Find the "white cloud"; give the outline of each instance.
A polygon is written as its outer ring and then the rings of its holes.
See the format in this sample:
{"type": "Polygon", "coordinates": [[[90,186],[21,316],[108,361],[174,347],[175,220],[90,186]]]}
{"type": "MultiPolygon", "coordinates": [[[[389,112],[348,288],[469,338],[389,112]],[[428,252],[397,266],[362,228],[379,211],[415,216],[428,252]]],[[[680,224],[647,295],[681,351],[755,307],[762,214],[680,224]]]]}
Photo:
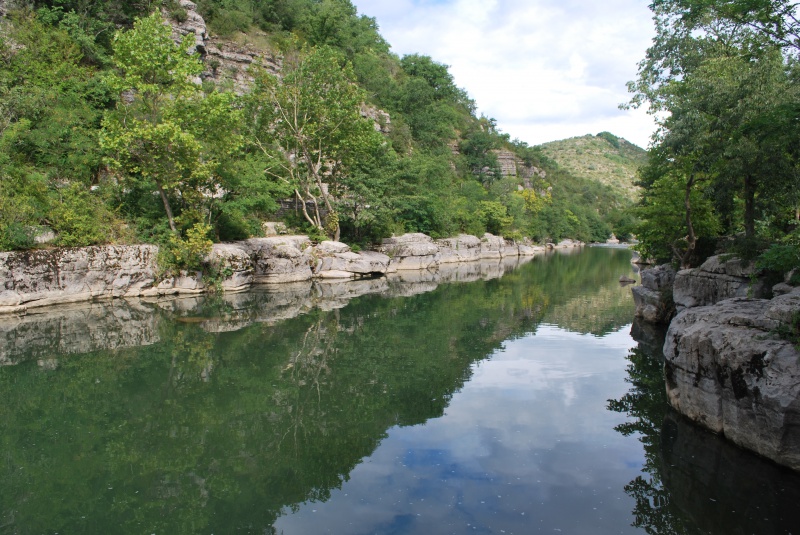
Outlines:
{"type": "Polygon", "coordinates": [[[642,59],[653,34],[650,13],[644,0],[609,0],[602,2],[573,0],[353,0],[361,14],[376,18],[382,33],[397,54],[421,53],[449,66],[457,85],[465,89],[476,102],[480,113],[496,118],[501,129],[510,135],[532,144],[607,130],[645,147],[654,128],[651,118],[643,112],[618,110],[618,105],[630,99],[624,83],[636,77],[636,63],[642,59]]]}

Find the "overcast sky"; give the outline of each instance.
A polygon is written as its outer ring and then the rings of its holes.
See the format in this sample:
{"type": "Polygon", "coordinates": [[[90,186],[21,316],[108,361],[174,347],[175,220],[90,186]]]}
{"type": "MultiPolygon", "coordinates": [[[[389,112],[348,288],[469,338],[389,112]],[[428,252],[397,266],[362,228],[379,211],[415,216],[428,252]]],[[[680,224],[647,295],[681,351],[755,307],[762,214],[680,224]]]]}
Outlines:
{"type": "Polygon", "coordinates": [[[448,65],[457,85],[467,91],[477,104],[479,113],[497,119],[501,131],[532,145],[565,138],[609,131],[646,149],[654,127],[651,118],[642,111],[621,111],[618,105],[629,100],[625,84],[636,77],[636,64],[643,58],[654,32],[647,0],[419,0],[352,0],[361,14],[376,18],[382,34],[397,55],[417,53],[431,56],[435,61],[448,65]]]}

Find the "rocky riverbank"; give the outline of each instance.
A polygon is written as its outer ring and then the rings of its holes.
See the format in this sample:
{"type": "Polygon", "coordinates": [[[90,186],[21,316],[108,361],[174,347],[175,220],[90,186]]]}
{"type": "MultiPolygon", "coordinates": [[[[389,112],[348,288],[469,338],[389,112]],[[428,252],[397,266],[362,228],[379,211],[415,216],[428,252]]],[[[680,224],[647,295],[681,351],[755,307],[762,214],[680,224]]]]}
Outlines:
{"type": "Polygon", "coordinates": [[[154,344],[160,341],[160,325],[165,317],[193,323],[210,333],[237,330],[255,323],[272,324],[304,314],[314,309],[331,310],[345,307],[353,298],[374,294],[391,297],[406,297],[433,291],[442,283],[463,283],[500,278],[507,272],[533,260],[534,256],[508,257],[497,260],[492,259],[442,264],[435,270],[400,270],[381,277],[352,280],[340,279],[318,279],[255,287],[254,291],[222,293],[212,299],[225,314],[218,317],[206,309],[209,297],[202,295],[183,295],[136,297],[40,308],[27,315],[5,315],[0,322],[0,365],[15,365],[25,360],[36,359],[40,367],[47,369],[57,367],[58,362],[53,360],[53,355],[79,354],[101,350],[113,350],[154,344]]]}
{"type": "Polygon", "coordinates": [[[677,411],[695,422],[743,447],[796,470],[800,470],[800,353],[795,345],[800,316],[800,289],[782,283],[770,288],[762,281],[754,279],[753,268],[737,259],[717,256],[708,259],[701,267],[676,273],[666,266],[643,271],[642,285],[633,289],[637,316],[652,322],[670,322],[664,346],[666,388],[669,402],[677,411]]]}
{"type": "MultiPolygon", "coordinates": [[[[479,237],[463,235],[438,241],[420,233],[387,238],[377,250],[354,252],[346,244],[326,241],[314,246],[307,236],[284,236],[252,239],[236,243],[215,244],[206,260],[206,272],[167,274],[161,271],[157,263],[158,247],[150,245],[128,246],[104,246],[68,249],[49,249],[0,253],[0,314],[24,314],[30,309],[54,305],[126,297],[156,297],[183,294],[197,294],[209,291],[239,292],[260,284],[279,284],[317,280],[350,280],[374,278],[405,271],[438,271],[442,265],[475,262],[483,260],[499,262],[506,258],[530,257],[544,252],[547,248],[515,243],[490,234],[479,237]]],[[[573,248],[582,244],[566,241],[548,248],[573,248]]]]}

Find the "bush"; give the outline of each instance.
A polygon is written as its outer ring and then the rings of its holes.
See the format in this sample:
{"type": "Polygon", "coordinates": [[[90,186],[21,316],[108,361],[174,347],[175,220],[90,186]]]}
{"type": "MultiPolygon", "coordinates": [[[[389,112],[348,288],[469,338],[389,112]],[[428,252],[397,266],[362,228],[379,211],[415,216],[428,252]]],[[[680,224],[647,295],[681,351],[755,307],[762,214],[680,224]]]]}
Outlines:
{"type": "Polygon", "coordinates": [[[202,269],[204,259],[211,251],[213,243],[208,237],[211,231],[211,227],[203,223],[197,223],[186,232],[186,237],[182,238],[176,235],[171,235],[167,244],[161,248],[159,263],[165,271],[178,270],[196,271],[202,269]]]}

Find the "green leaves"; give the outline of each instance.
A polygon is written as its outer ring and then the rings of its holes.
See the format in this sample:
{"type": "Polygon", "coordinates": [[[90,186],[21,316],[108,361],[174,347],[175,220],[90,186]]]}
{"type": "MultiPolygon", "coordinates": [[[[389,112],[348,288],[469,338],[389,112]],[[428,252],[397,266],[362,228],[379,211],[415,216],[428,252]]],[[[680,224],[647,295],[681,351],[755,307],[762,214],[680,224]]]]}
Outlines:
{"type": "Polygon", "coordinates": [[[114,41],[114,64],[117,71],[108,77],[109,86],[120,95],[116,110],[108,112],[104,118],[100,141],[107,155],[106,163],[123,174],[124,180],[145,183],[160,195],[171,230],[177,232],[176,220],[178,215],[184,215],[179,222],[186,228],[211,218],[214,207],[227,188],[220,170],[242,147],[242,137],[239,131],[242,113],[235,108],[233,95],[214,92],[206,95],[194,79],[202,70],[201,60],[189,53],[194,41],[186,38],[178,45],[173,41],[170,28],[163,23],[160,14],[155,13],[149,17],[137,20],[132,31],[118,33],[114,41]]]}
{"type": "MultiPolygon", "coordinates": [[[[361,107],[366,98],[362,90],[355,84],[352,69],[348,63],[342,64],[340,56],[330,47],[305,48],[297,54],[285,58],[281,79],[262,70],[255,70],[255,86],[245,102],[254,145],[276,164],[268,172],[292,185],[298,198],[303,199],[303,215],[307,222],[321,230],[326,229],[320,207],[334,215],[337,209],[335,199],[345,200],[354,188],[351,179],[385,150],[383,138],[374,128],[371,120],[361,117],[361,107]]],[[[339,223],[329,228],[331,238],[339,239],[339,223]]]]}

